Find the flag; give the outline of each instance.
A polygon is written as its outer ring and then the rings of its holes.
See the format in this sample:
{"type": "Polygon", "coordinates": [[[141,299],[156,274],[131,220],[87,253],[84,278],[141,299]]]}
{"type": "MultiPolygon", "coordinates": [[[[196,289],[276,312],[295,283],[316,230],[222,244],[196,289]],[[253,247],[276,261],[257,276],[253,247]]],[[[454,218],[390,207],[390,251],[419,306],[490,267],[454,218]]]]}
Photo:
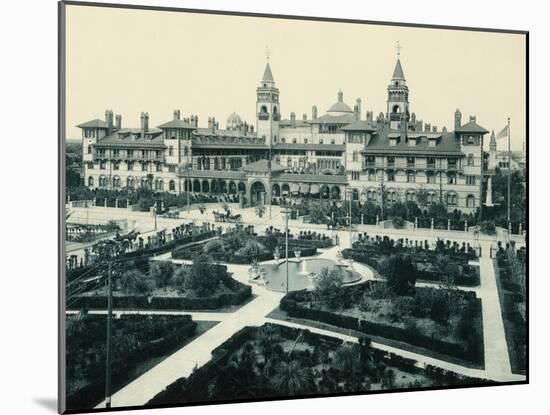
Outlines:
{"type": "Polygon", "coordinates": [[[508,137],[509,131],[509,125],[506,125],[497,135],[496,137],[497,139],[504,138],[508,137]]]}

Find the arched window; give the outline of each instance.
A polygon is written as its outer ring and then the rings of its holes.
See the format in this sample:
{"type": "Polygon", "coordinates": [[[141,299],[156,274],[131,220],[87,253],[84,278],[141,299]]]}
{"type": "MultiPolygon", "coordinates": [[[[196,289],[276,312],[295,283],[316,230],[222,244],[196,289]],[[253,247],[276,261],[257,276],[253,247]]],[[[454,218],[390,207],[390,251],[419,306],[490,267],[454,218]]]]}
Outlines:
{"type": "Polygon", "coordinates": [[[127,177],[127,182],[126,187],[129,189],[134,189],[134,178],[132,176],[128,176],[130,177],[127,177]]]}
{"type": "Polygon", "coordinates": [[[393,108],[392,112],[394,113],[398,113],[400,112],[400,108],[399,105],[395,105],[393,108]]]}
{"type": "Polygon", "coordinates": [[[91,175],[88,179],[88,185],[89,187],[93,187],[94,185],[94,179],[91,175]]]}
{"type": "Polygon", "coordinates": [[[457,195],[454,193],[448,193],[447,196],[447,205],[452,206],[457,206],[457,195]]]}
{"type": "Polygon", "coordinates": [[[160,191],[164,190],[163,189],[163,180],[161,178],[157,178],[155,182],[155,190],[160,191]]]}
{"type": "Polygon", "coordinates": [[[264,105],[262,105],[260,110],[262,114],[267,114],[268,111],[266,106],[264,105]]]}
{"type": "Polygon", "coordinates": [[[468,195],[466,201],[466,207],[471,208],[475,208],[475,197],[472,195],[468,195]]]}
{"type": "Polygon", "coordinates": [[[121,180],[120,182],[120,177],[118,176],[114,176],[113,179],[113,188],[119,188],[120,186],[121,180]]]}
{"type": "Polygon", "coordinates": [[[278,110],[277,107],[278,106],[273,106],[273,114],[276,115],[278,110]]]}
{"type": "Polygon", "coordinates": [[[176,189],[175,182],[174,180],[170,180],[169,183],[169,190],[171,191],[175,191],[176,189]]]}
{"type": "Polygon", "coordinates": [[[173,156],[173,151],[174,153],[173,149],[174,150],[173,146],[169,146],[169,156],[173,156]]]}
{"type": "Polygon", "coordinates": [[[87,153],[90,154],[92,153],[92,147],[93,146],[89,145],[87,147],[87,153]]]}

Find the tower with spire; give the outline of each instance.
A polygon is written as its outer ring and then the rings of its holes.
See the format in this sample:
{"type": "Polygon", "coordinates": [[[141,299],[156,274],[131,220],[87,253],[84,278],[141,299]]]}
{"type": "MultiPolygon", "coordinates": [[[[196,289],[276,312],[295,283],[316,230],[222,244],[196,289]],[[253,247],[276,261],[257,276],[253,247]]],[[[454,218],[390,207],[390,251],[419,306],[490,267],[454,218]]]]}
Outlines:
{"type": "Polygon", "coordinates": [[[402,130],[403,128],[402,123],[407,123],[409,119],[409,91],[400,60],[400,50],[401,48],[398,41],[397,46],[397,59],[392,78],[390,83],[387,88],[388,92],[387,107],[387,118],[390,124],[390,128],[396,130],[402,130]]]}
{"type": "Polygon", "coordinates": [[[488,169],[490,170],[494,170],[497,166],[497,144],[495,135],[494,130],[491,133],[489,145],[489,150],[488,169]]]}
{"type": "Polygon", "coordinates": [[[260,85],[257,89],[257,96],[256,107],[257,133],[259,137],[265,137],[266,143],[271,144],[277,141],[279,134],[280,111],[279,98],[279,91],[275,84],[269,61],[269,55],[267,55],[267,61],[263,76],[260,85]]]}

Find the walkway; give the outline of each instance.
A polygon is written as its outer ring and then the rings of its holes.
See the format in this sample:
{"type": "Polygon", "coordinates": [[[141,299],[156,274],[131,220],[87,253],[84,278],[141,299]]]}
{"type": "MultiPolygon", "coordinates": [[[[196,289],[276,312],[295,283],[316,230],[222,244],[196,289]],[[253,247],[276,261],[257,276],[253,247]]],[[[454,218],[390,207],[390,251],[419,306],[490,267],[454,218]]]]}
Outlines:
{"type": "MultiPolygon", "coordinates": [[[[278,293],[256,285],[251,285],[255,299],[233,312],[226,312],[144,311],[116,310],[114,314],[189,314],[196,320],[220,321],[218,324],[142,375],[112,396],[112,407],[143,405],[179,378],[189,376],[196,367],[200,367],[210,360],[212,351],[239,330],[246,326],[260,326],[267,322],[301,328],[347,341],[357,342],[358,338],[335,332],[265,317],[278,306],[283,293],[278,293]]],[[[408,358],[416,360],[418,366],[431,365],[455,372],[466,376],[490,379],[496,381],[519,381],[526,380],[524,376],[512,374],[504,330],[493,262],[489,256],[490,246],[496,239],[485,236],[480,242],[482,249],[482,256],[479,261],[481,283],[479,287],[459,287],[466,290],[474,291],[482,302],[482,311],[484,338],[485,369],[468,368],[401,349],[374,342],[371,346],[408,358]]],[[[361,233],[366,231],[371,235],[387,235],[412,239],[433,241],[440,237],[473,243],[472,234],[457,232],[434,232],[429,230],[409,231],[388,230],[365,225],[360,227],[361,233]]],[[[258,218],[253,209],[242,210],[244,223],[255,225],[257,232],[261,232],[270,225],[284,230],[284,219],[278,207],[273,207],[271,220],[266,213],[263,218],[258,218]]],[[[201,223],[212,218],[211,209],[205,214],[193,211],[179,219],[162,219],[158,227],[171,227],[194,220],[201,223]]],[[[321,252],[320,257],[336,259],[337,251],[350,246],[349,231],[337,231],[342,245],[321,252]]],[[[312,225],[289,221],[289,228],[295,233],[308,228],[331,236],[337,232],[327,231],[322,225],[312,225]]],[[[228,269],[239,282],[248,284],[248,266],[229,264],[228,269]]],[[[131,214],[136,223],[143,219],[138,228],[145,229],[152,224],[152,218],[147,213],[120,211],[121,216],[131,214]],[[136,219],[136,214],[143,217],[136,219]]],[[[364,265],[355,262],[352,267],[363,275],[362,281],[375,278],[371,270],[364,265]]],[[[235,224],[218,224],[223,227],[233,227],[235,224]]],[[[419,286],[435,286],[428,283],[418,283],[419,286]]],[[[103,310],[94,313],[105,313],[103,310]]],[[[103,403],[97,407],[104,407],[103,403]]]]}

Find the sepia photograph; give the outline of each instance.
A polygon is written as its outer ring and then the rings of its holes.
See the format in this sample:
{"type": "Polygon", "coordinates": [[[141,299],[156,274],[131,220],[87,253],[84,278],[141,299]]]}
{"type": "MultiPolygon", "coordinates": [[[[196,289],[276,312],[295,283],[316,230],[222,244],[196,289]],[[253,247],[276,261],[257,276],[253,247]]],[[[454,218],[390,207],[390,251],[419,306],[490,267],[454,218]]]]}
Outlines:
{"type": "Polygon", "coordinates": [[[60,136],[59,411],[65,413],[197,405],[521,384],[528,383],[528,32],[523,31],[305,17],[63,1],[59,3],[60,136]]]}

